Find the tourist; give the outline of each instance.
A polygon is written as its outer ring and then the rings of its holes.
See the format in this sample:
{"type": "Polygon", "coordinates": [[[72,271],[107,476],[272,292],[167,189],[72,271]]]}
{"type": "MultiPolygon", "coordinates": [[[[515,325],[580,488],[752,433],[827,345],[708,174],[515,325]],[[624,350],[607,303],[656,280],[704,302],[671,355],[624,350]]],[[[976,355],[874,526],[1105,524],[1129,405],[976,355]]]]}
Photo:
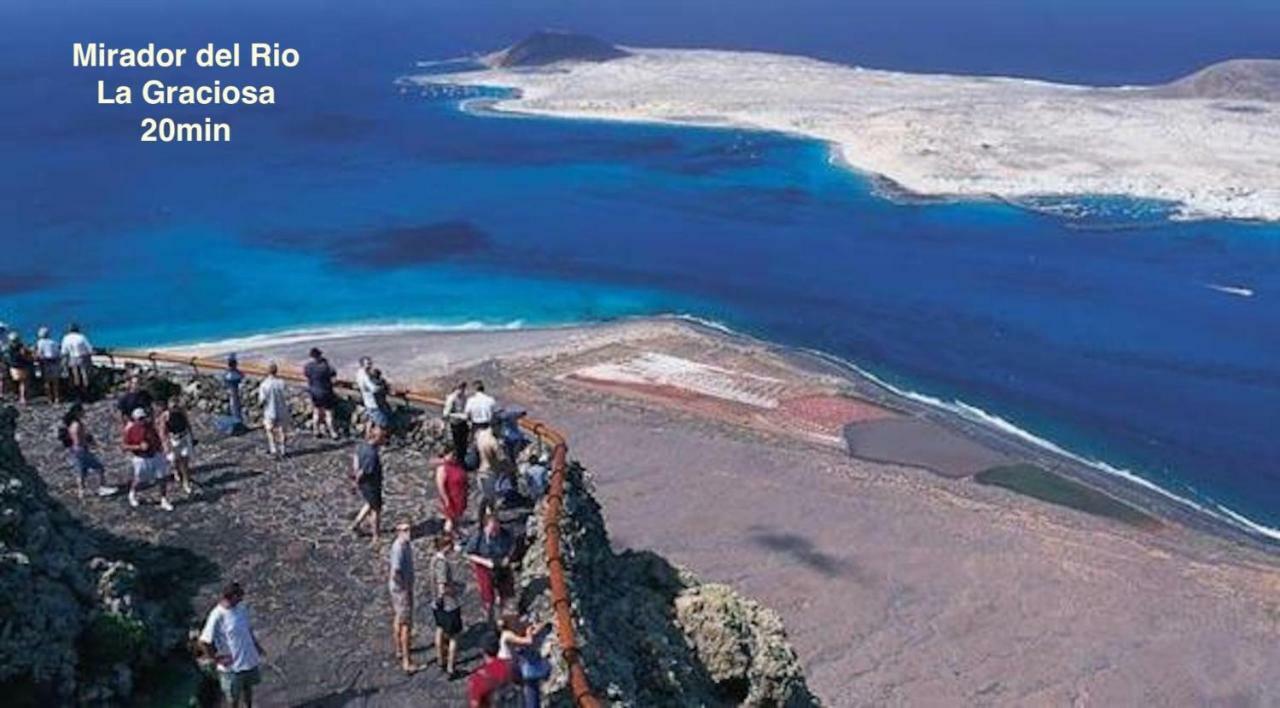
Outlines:
{"type": "Polygon", "coordinates": [[[486,639],[482,649],[483,661],[468,678],[468,699],[470,708],[491,708],[498,693],[509,684],[511,679],[509,663],[497,657],[500,649],[498,638],[490,634],[486,639]]]}
{"type": "Polygon", "coordinates": [[[389,404],[388,397],[390,393],[390,388],[380,369],[374,368],[371,373],[371,379],[374,386],[374,409],[377,413],[374,423],[390,432],[392,420],[392,411],[389,404]]]}
{"type": "Polygon", "coordinates": [[[546,626],[526,623],[516,614],[505,614],[501,620],[499,634],[499,651],[497,657],[508,663],[509,674],[513,680],[519,680],[523,690],[523,708],[539,708],[541,701],[540,682],[549,676],[549,666],[539,651],[546,626]]]}
{"type": "Polygon", "coordinates": [[[335,372],[319,348],[312,348],[309,353],[311,359],[304,368],[304,375],[308,384],[308,390],[313,406],[312,428],[317,438],[322,437],[326,430],[333,439],[338,439],[334,419],[334,412],[338,402],[334,387],[335,372]]]}
{"type": "Polygon", "coordinates": [[[460,602],[461,588],[454,578],[453,564],[454,538],[449,532],[436,535],[434,543],[435,551],[430,564],[434,600],[433,605],[433,617],[436,625],[435,642],[438,664],[450,679],[456,675],[457,640],[463,629],[460,602]]]}
{"type": "Polygon", "coordinates": [[[468,481],[466,472],[458,457],[457,451],[450,443],[446,442],[435,476],[436,489],[441,510],[444,520],[444,531],[456,535],[467,505],[468,481]]]}
{"type": "Polygon", "coordinates": [[[260,668],[261,659],[266,653],[252,629],[249,610],[243,599],[245,594],[239,583],[233,582],[224,587],[219,602],[209,613],[199,638],[204,653],[215,661],[225,703],[228,708],[253,708],[253,688],[261,681],[260,668]]]}
{"type": "Polygon", "coordinates": [[[379,542],[380,519],[383,503],[383,473],[380,450],[385,441],[385,430],[375,426],[368,432],[367,439],[358,444],[353,455],[353,476],[356,488],[364,503],[354,520],[351,529],[353,533],[358,533],[360,526],[366,517],[372,517],[372,542],[375,546],[379,542]]]}
{"type": "Polygon", "coordinates": [[[412,528],[408,521],[402,521],[395,526],[396,536],[390,548],[388,581],[393,611],[393,642],[403,670],[410,675],[422,668],[412,662],[412,631],[415,575],[411,542],[412,528]]]}
{"type": "Polygon", "coordinates": [[[153,482],[159,483],[160,491],[160,509],[169,512],[173,511],[173,507],[168,498],[168,472],[162,452],[163,448],[159,434],[146,408],[138,407],[132,413],[123,433],[123,449],[131,455],[133,475],[128,498],[130,506],[137,508],[140,504],[137,494],[142,487],[153,482]]]}
{"type": "Polygon", "coordinates": [[[514,595],[514,584],[509,562],[514,546],[510,533],[502,527],[496,512],[490,510],[485,513],[481,531],[472,537],[467,547],[467,557],[472,564],[483,609],[488,622],[493,624],[495,606],[499,607],[514,595]]]}
{"type": "Polygon", "coordinates": [[[467,400],[467,385],[465,381],[458,383],[445,399],[442,415],[449,428],[453,448],[460,463],[468,448],[470,432],[465,408],[467,400]]]}
{"type": "Polygon", "coordinates": [[[129,377],[126,387],[126,391],[118,398],[116,406],[123,425],[128,425],[135,410],[142,409],[150,416],[153,403],[152,395],[141,385],[141,379],[139,374],[133,373],[129,377]]]}
{"type": "Polygon", "coordinates": [[[389,417],[378,399],[379,385],[375,377],[372,359],[366,356],[360,358],[355,380],[368,421],[368,426],[375,426],[389,429],[390,425],[389,417]]]}
{"type": "Polygon", "coordinates": [[[492,428],[496,403],[495,399],[487,394],[482,381],[477,380],[472,384],[473,392],[467,399],[464,410],[471,430],[472,440],[476,447],[479,459],[478,468],[481,473],[488,473],[496,465],[500,452],[500,446],[492,428]]]}
{"type": "Polygon", "coordinates": [[[59,436],[63,444],[67,448],[74,468],[77,474],[78,496],[83,499],[86,480],[90,472],[96,472],[98,479],[97,496],[109,496],[116,492],[115,488],[106,485],[104,466],[91,449],[97,443],[92,435],[88,431],[83,421],[84,409],[80,403],[74,403],[63,416],[59,436]]]}
{"type": "Polygon", "coordinates": [[[56,404],[60,402],[60,381],[62,373],[60,344],[51,338],[49,328],[43,326],[38,329],[35,346],[38,372],[44,386],[46,398],[51,402],[56,404]]]}
{"type": "Polygon", "coordinates": [[[69,375],[70,386],[83,401],[90,393],[93,369],[92,357],[94,352],[94,348],[86,336],[81,332],[78,324],[72,323],[63,337],[60,346],[60,352],[69,375]]]}
{"type": "Polygon", "coordinates": [[[256,394],[262,409],[263,427],[267,438],[269,454],[279,459],[284,459],[286,455],[286,442],[287,428],[291,419],[291,415],[284,382],[278,375],[278,365],[273,362],[268,365],[268,375],[261,383],[256,394]]]}
{"type": "Polygon", "coordinates": [[[15,383],[19,404],[26,405],[28,401],[27,396],[28,383],[31,375],[32,356],[21,340],[20,334],[15,331],[9,331],[4,351],[4,358],[7,366],[10,379],[15,383]]]}
{"type": "Polygon", "coordinates": [[[161,439],[165,446],[168,461],[172,466],[183,492],[189,496],[192,492],[192,470],[195,442],[189,418],[179,396],[175,396],[166,403],[162,400],[160,404],[161,411],[157,416],[157,423],[161,439]]]}
{"type": "Polygon", "coordinates": [[[232,353],[227,357],[226,370],[222,377],[223,382],[227,389],[229,409],[229,415],[233,422],[235,428],[238,432],[244,427],[244,420],[241,393],[240,387],[245,377],[238,367],[238,359],[236,354],[232,353]]]}

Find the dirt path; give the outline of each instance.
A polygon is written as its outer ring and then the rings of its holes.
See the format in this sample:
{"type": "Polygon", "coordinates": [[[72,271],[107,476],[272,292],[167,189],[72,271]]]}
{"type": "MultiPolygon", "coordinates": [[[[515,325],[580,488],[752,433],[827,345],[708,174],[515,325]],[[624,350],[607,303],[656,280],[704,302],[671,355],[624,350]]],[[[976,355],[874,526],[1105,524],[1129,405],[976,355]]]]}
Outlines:
{"type": "MultiPolygon", "coordinates": [[[[398,669],[390,642],[390,608],[385,579],[389,532],[377,548],[347,532],[346,525],[360,503],[347,478],[351,444],[298,436],[291,458],[279,463],[262,454],[266,442],[256,433],[236,438],[220,437],[201,416],[193,416],[198,441],[196,478],[201,488],[190,497],[174,496],[176,509],[171,514],[159,510],[154,492],[143,493],[143,507],[130,509],[124,495],[76,502],[73,474],[53,434],[60,409],[39,405],[23,410],[18,426],[22,450],[61,501],[86,519],[117,534],[187,548],[219,566],[219,577],[205,585],[194,603],[201,615],[214,604],[220,584],[235,578],[245,585],[257,632],[267,652],[258,706],[382,706],[465,705],[465,679],[447,681],[435,663],[429,632],[433,631],[424,579],[429,556],[427,538],[415,541],[419,581],[415,631],[416,660],[428,668],[409,678],[398,669]]],[[[423,453],[391,447],[384,455],[387,520],[384,529],[403,516],[422,523],[436,506],[423,453]]],[[[92,405],[87,424],[103,443],[100,453],[111,477],[121,482],[127,479],[127,462],[114,444],[117,425],[110,404],[92,405]]],[[[480,614],[473,587],[468,586],[463,617],[469,627],[461,645],[459,669],[468,670],[477,662],[480,614]]]]}

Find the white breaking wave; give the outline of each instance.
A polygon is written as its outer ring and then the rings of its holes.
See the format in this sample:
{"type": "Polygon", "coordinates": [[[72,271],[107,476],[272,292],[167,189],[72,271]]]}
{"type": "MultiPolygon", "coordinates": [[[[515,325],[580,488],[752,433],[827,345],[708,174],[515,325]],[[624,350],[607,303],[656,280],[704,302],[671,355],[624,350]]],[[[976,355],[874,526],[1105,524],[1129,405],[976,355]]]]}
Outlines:
{"type": "Polygon", "coordinates": [[[1234,295],[1242,297],[1254,297],[1255,291],[1251,288],[1240,286],[1236,286],[1206,283],[1205,287],[1222,293],[1234,295]]]}
{"type": "MultiPolygon", "coordinates": [[[[801,348],[801,350],[848,369],[893,394],[985,426],[1029,443],[1041,449],[1120,478],[1156,493],[1170,500],[1253,534],[1280,542],[1280,530],[1261,524],[1217,503],[1210,506],[1180,495],[1157,484],[1129,470],[1078,454],[1018,426],[1005,418],[959,400],[948,401],[926,394],[898,387],[846,359],[817,350],[801,348]]],[[[680,314],[675,317],[740,337],[738,332],[721,323],[694,316],[680,314]]]]}

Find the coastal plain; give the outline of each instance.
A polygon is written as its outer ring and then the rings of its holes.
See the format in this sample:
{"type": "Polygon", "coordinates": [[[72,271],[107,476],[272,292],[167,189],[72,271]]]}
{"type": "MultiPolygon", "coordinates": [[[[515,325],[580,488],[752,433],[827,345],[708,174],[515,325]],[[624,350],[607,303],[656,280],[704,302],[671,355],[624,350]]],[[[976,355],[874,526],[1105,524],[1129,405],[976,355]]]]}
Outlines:
{"type": "Polygon", "coordinates": [[[298,364],[314,343],[349,377],[359,356],[371,355],[396,386],[443,392],[457,378],[483,378],[502,403],[524,407],[568,433],[571,455],[591,470],[615,547],[653,550],[712,581],[727,583],[780,613],[816,693],[830,705],[1105,705],[1268,704],[1280,699],[1280,566],[1267,550],[1237,543],[1177,518],[1138,512],[1106,513],[1102,505],[1072,504],[1067,494],[1038,499],[975,479],[984,466],[1008,477],[1017,453],[878,396],[869,396],[860,383],[790,352],[681,320],[651,319],[572,328],[463,332],[333,330],[216,343],[180,349],[195,355],[238,351],[243,359],[298,364]],[[851,425],[860,441],[892,459],[871,460],[849,455],[851,425]]]}
{"type": "Polygon", "coordinates": [[[835,158],[858,170],[882,176],[901,189],[926,197],[995,197],[1014,201],[1045,197],[1110,195],[1172,203],[1180,217],[1280,220],[1280,132],[1273,86],[1267,82],[1255,91],[1240,76],[1247,71],[1275,78],[1274,62],[1260,62],[1266,69],[1260,73],[1248,62],[1227,63],[1165,86],[1100,88],[1001,77],[913,74],[842,65],[803,57],[739,51],[627,48],[627,56],[598,62],[561,62],[545,67],[498,68],[415,78],[422,85],[451,84],[516,89],[516,95],[492,103],[495,110],[560,117],[754,128],[802,135],[832,143],[835,158]]]}

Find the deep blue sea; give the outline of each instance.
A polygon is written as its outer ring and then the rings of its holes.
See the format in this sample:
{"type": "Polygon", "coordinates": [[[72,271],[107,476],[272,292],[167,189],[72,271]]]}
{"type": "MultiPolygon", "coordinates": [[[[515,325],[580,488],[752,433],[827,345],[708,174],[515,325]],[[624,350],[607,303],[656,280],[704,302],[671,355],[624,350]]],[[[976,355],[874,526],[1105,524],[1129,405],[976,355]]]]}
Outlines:
{"type": "Polygon", "coordinates": [[[568,27],[635,44],[768,49],[895,69],[1007,74],[1102,84],[1162,81],[1231,56],[1280,56],[1280,2],[1115,2],[851,3],[823,0],[784,3],[531,1],[513,9],[489,2],[249,3],[36,3],[20,0],[0,6],[0,233],[0,319],[28,329],[80,320],[99,344],[170,343],[339,323],[538,325],[670,312],[701,316],[784,344],[817,349],[854,363],[903,389],[972,406],[1091,459],[1126,469],[1211,509],[1220,504],[1267,527],[1280,525],[1280,226],[1216,222],[1170,223],[1162,205],[1101,198],[1072,200],[1087,216],[1067,219],[994,203],[901,204],[877,195],[869,179],[830,165],[825,145],[772,134],[477,116],[459,111],[455,102],[399,92],[394,81],[421,61],[492,49],[541,26],[568,27]],[[97,79],[137,84],[149,79],[273,83],[278,105],[195,111],[234,124],[229,144],[145,145],[136,141],[140,116],[184,112],[95,105],[97,79]],[[70,68],[73,40],[199,47],[208,42],[276,41],[302,50],[303,66],[289,71],[93,71],[70,68]],[[1213,287],[1248,288],[1249,298],[1213,287]]]}

